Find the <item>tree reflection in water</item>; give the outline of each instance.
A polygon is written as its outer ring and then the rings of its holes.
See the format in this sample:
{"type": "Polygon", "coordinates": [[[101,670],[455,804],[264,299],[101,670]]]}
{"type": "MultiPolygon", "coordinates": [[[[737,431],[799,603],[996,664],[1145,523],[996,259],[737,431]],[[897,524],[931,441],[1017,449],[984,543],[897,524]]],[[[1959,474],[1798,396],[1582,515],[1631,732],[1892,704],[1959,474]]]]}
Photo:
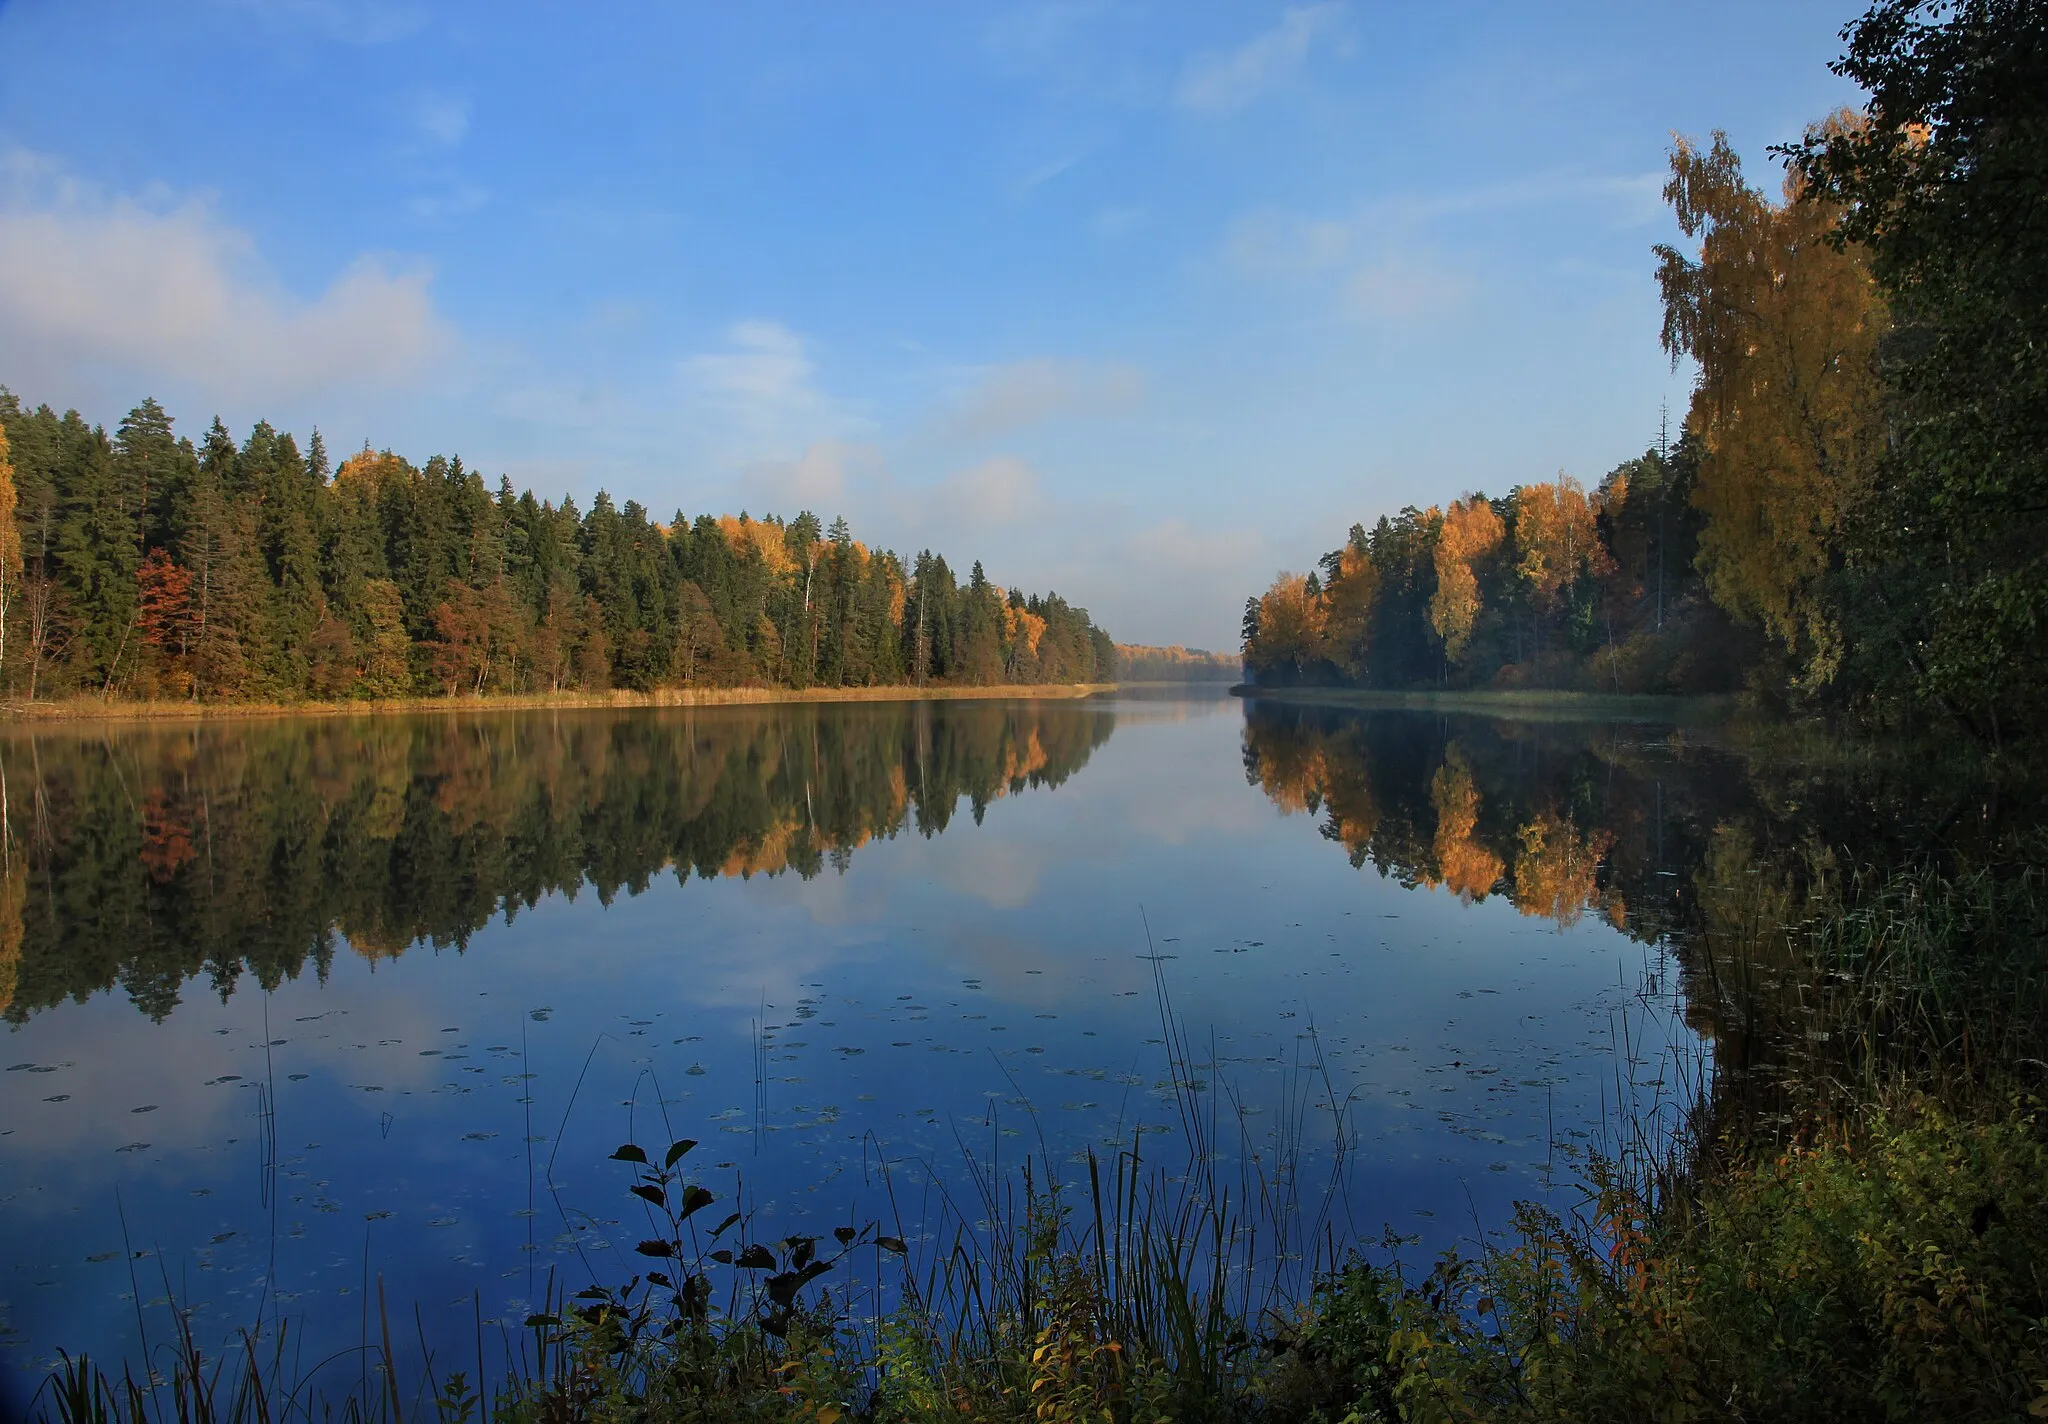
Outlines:
{"type": "Polygon", "coordinates": [[[876,837],[939,834],[964,807],[978,821],[989,802],[1026,788],[1058,786],[1085,763],[1114,727],[1109,711],[1075,704],[963,702],[619,712],[516,713],[285,720],[134,729],[19,732],[0,742],[0,765],[13,807],[5,875],[0,878],[0,1002],[10,1020],[118,985],[154,1020],[168,1015],[194,977],[226,997],[245,973],[267,988],[307,970],[324,975],[338,948],[379,959],[422,943],[457,948],[501,912],[508,920],[552,893],[639,894],[654,877],[820,876],[876,837]]]}

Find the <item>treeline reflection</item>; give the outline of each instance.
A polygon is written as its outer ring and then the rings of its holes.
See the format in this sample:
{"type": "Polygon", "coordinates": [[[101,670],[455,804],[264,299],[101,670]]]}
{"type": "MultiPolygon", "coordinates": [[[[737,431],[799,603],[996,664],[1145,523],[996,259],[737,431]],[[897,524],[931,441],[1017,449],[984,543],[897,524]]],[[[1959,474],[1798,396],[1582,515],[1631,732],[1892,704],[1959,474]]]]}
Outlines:
{"type": "Polygon", "coordinates": [[[1680,869],[1699,864],[1719,818],[1731,805],[1709,789],[1723,782],[1657,732],[1647,742],[1639,730],[1440,718],[1407,712],[1382,715],[1256,701],[1248,708],[1244,755],[1248,779],[1284,810],[1317,816],[1324,837],[1343,846],[1354,866],[1368,865],[1410,887],[1446,887],[1469,904],[1501,895],[1524,914],[1571,926],[1590,912],[1639,939],[1658,940],[1695,918],[1696,888],[1680,869]]]}
{"type": "Polygon", "coordinates": [[[1595,916],[1637,941],[1672,945],[1689,1022],[1712,1039],[1722,1080],[1780,1074],[1810,1033],[1815,974],[1802,928],[1835,914],[1892,870],[1916,866],[1950,869],[1994,858],[2007,814],[1982,782],[1898,757],[1825,757],[1697,744],[1668,727],[1527,722],[1254,701],[1247,706],[1244,751],[1247,778],[1283,810],[1312,815],[1352,862],[1415,887],[1444,887],[1470,903],[1502,897],[1523,914],[1567,926],[1595,916]]]}
{"type": "Polygon", "coordinates": [[[310,967],[322,975],[342,948],[376,959],[418,944],[463,947],[476,930],[554,893],[639,894],[659,875],[707,878],[844,870],[862,844],[908,830],[928,837],[1007,794],[1062,784],[1111,735],[1113,716],[1089,706],[969,702],[693,711],[360,718],[58,734],[23,732],[0,742],[7,822],[0,900],[0,1004],[11,1021],[118,985],[153,1019],[169,1014],[194,978],[226,996],[246,974],[267,988],[310,967]]]}

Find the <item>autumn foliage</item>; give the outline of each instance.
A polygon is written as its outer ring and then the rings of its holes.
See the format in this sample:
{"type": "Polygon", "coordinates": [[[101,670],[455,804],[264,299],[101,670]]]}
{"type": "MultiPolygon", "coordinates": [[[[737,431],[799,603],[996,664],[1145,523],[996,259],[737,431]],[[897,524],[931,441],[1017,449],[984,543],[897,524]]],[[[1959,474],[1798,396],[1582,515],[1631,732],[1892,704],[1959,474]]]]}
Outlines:
{"type": "Polygon", "coordinates": [[[1568,475],[1518,486],[1502,499],[1471,494],[1442,508],[1408,509],[1368,531],[1361,526],[1311,574],[1284,574],[1246,608],[1243,649],[1247,668],[1261,684],[1574,686],[1609,691],[1695,691],[1726,675],[1721,660],[1684,657],[1683,644],[1719,626],[1691,574],[1691,527],[1683,510],[1673,511],[1694,466],[1690,451],[1654,451],[1614,471],[1591,493],[1568,475]],[[1667,628],[1666,609],[1682,613],[1667,628]]]}

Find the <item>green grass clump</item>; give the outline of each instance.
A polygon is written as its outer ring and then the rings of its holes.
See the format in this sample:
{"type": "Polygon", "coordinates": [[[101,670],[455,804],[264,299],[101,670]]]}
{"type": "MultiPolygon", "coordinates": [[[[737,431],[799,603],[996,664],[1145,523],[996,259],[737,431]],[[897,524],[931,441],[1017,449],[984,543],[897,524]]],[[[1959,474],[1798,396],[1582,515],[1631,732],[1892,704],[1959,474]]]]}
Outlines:
{"type": "Polygon", "coordinates": [[[2048,1122],[2039,1103],[2023,1099],[1996,1121],[1965,1121],[1921,1100],[1878,1112],[1865,1132],[1723,1171],[1680,1209],[1649,1213],[1631,1192],[1611,1183],[1595,1191],[1587,1221],[1574,1223],[1525,1206],[1503,1243],[1478,1255],[1449,1254],[1417,1280],[1395,1265],[1357,1260],[1319,1293],[1267,1395],[1290,1418],[1329,1420],[1702,1421],[1983,1420],[2048,1417],[2048,1122]]]}

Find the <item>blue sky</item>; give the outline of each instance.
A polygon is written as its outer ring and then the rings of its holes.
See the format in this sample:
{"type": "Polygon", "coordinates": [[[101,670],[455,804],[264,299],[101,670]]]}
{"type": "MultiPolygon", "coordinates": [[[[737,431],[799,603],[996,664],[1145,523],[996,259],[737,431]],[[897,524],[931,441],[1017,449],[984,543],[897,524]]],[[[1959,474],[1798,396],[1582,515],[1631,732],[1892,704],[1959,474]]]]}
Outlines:
{"type": "Polygon", "coordinates": [[[552,495],[635,497],[658,513],[843,511],[868,541],[982,560],[1000,582],[1063,591],[1125,640],[1232,647],[1245,595],[1334,545],[1352,521],[1566,471],[1589,482],[1654,439],[1662,401],[1681,414],[1688,378],[1661,355],[1650,245],[1675,234],[1658,196],[1670,133],[1726,128],[1759,182],[1779,181],[1765,149],[1857,95],[1826,69],[1854,0],[1664,4],[1102,3],[424,4],[387,0],[0,0],[0,385],[108,423],[152,392],[196,435],[216,411],[239,433],[259,416],[344,452],[368,441],[420,461],[437,450],[552,495]]]}

